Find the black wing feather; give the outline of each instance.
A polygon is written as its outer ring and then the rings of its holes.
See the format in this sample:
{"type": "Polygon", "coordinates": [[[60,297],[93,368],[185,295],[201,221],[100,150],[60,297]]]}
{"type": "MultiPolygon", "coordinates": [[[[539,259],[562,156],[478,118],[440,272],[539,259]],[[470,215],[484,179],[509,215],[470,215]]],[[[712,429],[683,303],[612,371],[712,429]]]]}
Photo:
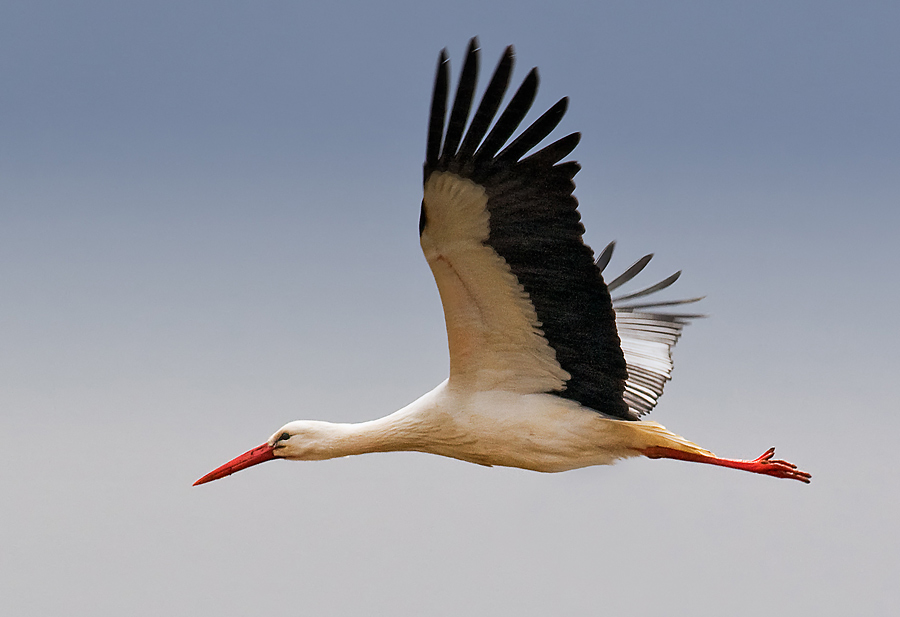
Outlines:
{"type": "Polygon", "coordinates": [[[642,271],[651,260],[654,254],[649,254],[644,256],[637,261],[624,272],[608,284],[609,291],[614,290],[629,281],[642,271]]]}
{"type": "Polygon", "coordinates": [[[448,125],[441,156],[441,163],[447,163],[455,160],[456,152],[463,134],[473,98],[477,80],[479,59],[477,41],[474,37],[470,42],[469,48],[457,89],[448,125]]]}
{"type": "Polygon", "coordinates": [[[523,163],[531,163],[540,165],[551,166],[556,164],[562,159],[570,154],[578,144],[581,137],[580,133],[573,133],[549,145],[523,160],[523,163]]]}
{"type": "Polygon", "coordinates": [[[508,46],[504,52],[467,132],[464,140],[457,154],[457,158],[463,163],[470,161],[486,133],[501,104],[508,86],[514,61],[514,50],[512,46],[508,46]]]}
{"type": "Polygon", "coordinates": [[[604,271],[610,260],[616,243],[612,241],[605,247],[601,253],[597,258],[595,262],[596,267],[602,272],[604,271]]]}
{"type": "Polygon", "coordinates": [[[677,281],[681,275],[682,271],[678,271],[656,284],[636,292],[614,298],[613,301],[617,303],[646,296],[667,288],[677,281]]]}
{"type": "Polygon", "coordinates": [[[433,93],[426,152],[426,171],[429,165],[436,165],[440,155],[443,136],[447,102],[449,75],[449,63],[446,49],[443,49],[439,56],[433,93]]]}

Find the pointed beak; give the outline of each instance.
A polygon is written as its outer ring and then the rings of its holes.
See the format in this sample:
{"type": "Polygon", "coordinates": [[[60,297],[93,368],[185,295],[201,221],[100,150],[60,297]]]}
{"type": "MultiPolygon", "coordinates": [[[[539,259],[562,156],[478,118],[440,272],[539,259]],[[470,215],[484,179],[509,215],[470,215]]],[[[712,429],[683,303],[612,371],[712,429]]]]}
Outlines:
{"type": "Polygon", "coordinates": [[[216,480],[222,478],[249,467],[276,458],[274,452],[274,447],[267,443],[254,448],[230,461],[199,479],[192,485],[195,486],[216,480]]]}

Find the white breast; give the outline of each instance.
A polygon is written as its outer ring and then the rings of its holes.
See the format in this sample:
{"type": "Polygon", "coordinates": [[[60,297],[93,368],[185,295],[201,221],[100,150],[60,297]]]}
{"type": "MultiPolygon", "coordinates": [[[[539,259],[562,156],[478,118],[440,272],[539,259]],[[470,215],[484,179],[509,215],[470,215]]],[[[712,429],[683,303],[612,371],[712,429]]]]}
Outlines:
{"type": "Polygon", "coordinates": [[[634,432],[627,426],[635,423],[609,419],[572,401],[548,394],[522,394],[500,390],[471,392],[455,389],[450,382],[445,382],[417,402],[424,404],[416,411],[432,428],[437,428],[417,450],[459,459],[478,464],[516,467],[545,472],[557,472],[591,465],[612,464],[616,459],[638,455],[630,446],[628,437],[634,432]]]}

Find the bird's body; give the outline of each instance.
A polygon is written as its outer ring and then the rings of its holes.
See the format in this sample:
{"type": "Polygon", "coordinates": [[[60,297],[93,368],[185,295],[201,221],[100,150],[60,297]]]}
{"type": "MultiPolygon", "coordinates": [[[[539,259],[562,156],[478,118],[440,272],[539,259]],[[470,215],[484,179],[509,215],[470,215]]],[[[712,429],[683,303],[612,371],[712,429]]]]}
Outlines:
{"type": "Polygon", "coordinates": [[[445,53],[439,61],[430,121],[419,229],[422,248],[436,281],[444,309],[450,354],[450,378],[403,409],[376,420],[353,425],[304,420],[288,423],[263,444],[199,479],[197,485],[271,459],[318,460],[372,452],[421,451],[488,466],[508,466],[543,472],[559,472],[639,456],[701,462],[809,482],[809,475],[784,461],[772,460],[773,449],[753,461],[723,459],[656,424],[639,419],[654,407],[672,370],[670,351],[691,315],[662,313],[655,309],[699,300],[626,304],[671,285],[678,273],[651,287],[613,299],[609,292],[634,277],[650,259],[648,255],[607,285],[601,274],[613,250],[610,244],[595,262],[592,250],[584,244],[572,179],[580,168],[575,162],[559,162],[574,149],[580,135],[571,134],[528,156],[529,152],[555,128],[565,112],[567,99],[561,100],[507,145],[530,107],[537,89],[537,73],[533,69],[495,122],[512,70],[513,49],[507,48],[470,123],[466,129],[478,72],[477,42],[472,40],[446,127],[448,73],[445,53]]]}
{"type": "Polygon", "coordinates": [[[508,466],[543,472],[559,472],[587,466],[611,464],[618,459],[641,455],[640,448],[675,445],[703,455],[710,453],[670,432],[655,422],[631,422],[603,417],[573,401],[545,393],[522,394],[503,390],[474,391],[466,387],[454,387],[451,378],[407,406],[385,417],[367,422],[342,424],[302,420],[287,424],[267,442],[274,446],[276,456],[295,460],[321,460],[358,454],[393,451],[416,451],[439,455],[487,466],[508,466]],[[286,431],[292,436],[282,443],[278,438],[286,431]]]}

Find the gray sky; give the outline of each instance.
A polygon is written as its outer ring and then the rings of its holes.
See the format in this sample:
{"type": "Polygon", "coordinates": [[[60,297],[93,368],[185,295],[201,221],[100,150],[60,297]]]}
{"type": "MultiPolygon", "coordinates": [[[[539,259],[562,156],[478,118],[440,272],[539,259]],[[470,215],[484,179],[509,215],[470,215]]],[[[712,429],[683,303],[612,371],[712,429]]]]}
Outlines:
{"type": "Polygon", "coordinates": [[[900,199],[900,6],[890,2],[329,2],[60,3],[0,1],[0,327],[0,608],[9,615],[244,615],[248,614],[537,615],[589,614],[746,615],[888,615],[898,604],[900,492],[896,465],[900,199]],[[273,462],[196,489],[190,483],[295,418],[359,421],[394,411],[444,379],[448,365],[441,307],[416,235],[428,104],[437,53],[447,45],[455,80],[470,36],[479,34],[487,73],[508,43],[518,48],[517,81],[536,64],[543,80],[532,119],[564,94],[572,101],[559,133],[583,131],[577,191],[590,245],[619,241],[612,268],[621,270],[647,251],[657,253],[644,282],[684,269],[673,295],[708,295],[702,307],[711,317],[689,327],[676,352],[676,375],[652,418],[723,456],[753,458],[770,446],[815,475],[811,486],[687,463],[641,460],[553,475],[480,467],[420,454],[384,454],[317,463],[273,462]]]}

